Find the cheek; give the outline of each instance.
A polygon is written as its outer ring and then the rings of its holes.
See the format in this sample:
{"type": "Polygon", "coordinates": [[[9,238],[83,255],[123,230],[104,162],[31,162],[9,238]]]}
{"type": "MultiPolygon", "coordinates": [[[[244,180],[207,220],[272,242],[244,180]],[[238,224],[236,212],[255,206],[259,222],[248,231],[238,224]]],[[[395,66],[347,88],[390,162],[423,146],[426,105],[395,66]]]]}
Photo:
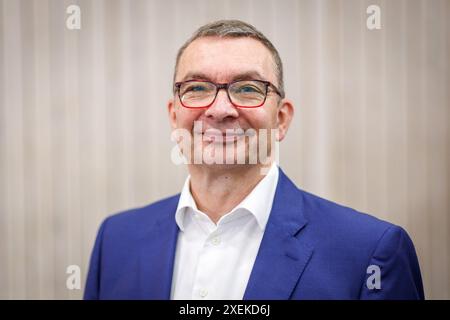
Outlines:
{"type": "Polygon", "coordinates": [[[182,107],[178,107],[180,108],[177,111],[177,127],[180,128],[184,128],[189,130],[193,127],[194,123],[194,121],[198,120],[201,115],[203,111],[201,110],[193,110],[182,107]]]}
{"type": "Polygon", "coordinates": [[[276,115],[271,112],[267,112],[267,110],[259,109],[248,109],[243,112],[242,115],[245,119],[248,124],[248,126],[255,129],[270,128],[274,128],[276,125],[276,115]]]}

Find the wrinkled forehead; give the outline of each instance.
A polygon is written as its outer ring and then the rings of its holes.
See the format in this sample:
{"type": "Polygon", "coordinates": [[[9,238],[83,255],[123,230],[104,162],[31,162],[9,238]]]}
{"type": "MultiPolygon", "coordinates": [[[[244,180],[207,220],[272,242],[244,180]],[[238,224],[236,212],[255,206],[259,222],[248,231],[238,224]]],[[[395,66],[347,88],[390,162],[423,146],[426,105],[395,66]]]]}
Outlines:
{"type": "Polygon", "coordinates": [[[207,80],[220,83],[224,83],[241,79],[249,79],[266,80],[276,84],[276,73],[275,64],[270,51],[260,42],[252,38],[244,37],[238,38],[204,37],[195,40],[189,45],[181,55],[175,80],[176,82],[194,79],[198,79],[207,80]]]}

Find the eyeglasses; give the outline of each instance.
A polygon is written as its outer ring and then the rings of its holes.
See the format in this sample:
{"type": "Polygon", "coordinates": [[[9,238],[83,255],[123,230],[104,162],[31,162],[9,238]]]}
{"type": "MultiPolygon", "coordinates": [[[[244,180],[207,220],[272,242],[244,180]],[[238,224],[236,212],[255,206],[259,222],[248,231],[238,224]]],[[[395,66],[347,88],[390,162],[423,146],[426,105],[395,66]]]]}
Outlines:
{"type": "Polygon", "coordinates": [[[267,81],[257,80],[242,80],[221,84],[200,80],[189,80],[187,81],[175,83],[174,88],[178,93],[179,98],[183,107],[195,109],[202,108],[209,108],[214,102],[220,89],[225,89],[230,101],[235,107],[244,108],[256,108],[262,106],[265,102],[270,88],[278,95],[281,97],[279,90],[271,83],[267,81]]]}

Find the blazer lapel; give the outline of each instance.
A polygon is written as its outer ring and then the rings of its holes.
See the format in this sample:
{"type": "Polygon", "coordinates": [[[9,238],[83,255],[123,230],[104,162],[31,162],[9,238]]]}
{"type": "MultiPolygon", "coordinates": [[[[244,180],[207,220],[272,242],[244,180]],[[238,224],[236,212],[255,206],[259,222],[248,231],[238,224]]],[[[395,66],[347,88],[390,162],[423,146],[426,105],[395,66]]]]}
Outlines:
{"type": "Polygon", "coordinates": [[[158,299],[163,300],[170,299],[172,277],[177,239],[179,229],[175,221],[174,217],[179,197],[172,198],[165,208],[160,208],[161,212],[150,212],[147,214],[160,214],[162,217],[147,231],[142,239],[138,274],[139,272],[140,299],[158,299]]]}
{"type": "Polygon", "coordinates": [[[303,272],[308,263],[313,251],[313,247],[306,242],[302,237],[300,232],[307,224],[307,220],[302,211],[302,194],[297,188],[285,175],[281,169],[279,169],[279,180],[271,212],[255,263],[244,295],[245,300],[281,299],[284,300],[289,299],[303,272]]]}

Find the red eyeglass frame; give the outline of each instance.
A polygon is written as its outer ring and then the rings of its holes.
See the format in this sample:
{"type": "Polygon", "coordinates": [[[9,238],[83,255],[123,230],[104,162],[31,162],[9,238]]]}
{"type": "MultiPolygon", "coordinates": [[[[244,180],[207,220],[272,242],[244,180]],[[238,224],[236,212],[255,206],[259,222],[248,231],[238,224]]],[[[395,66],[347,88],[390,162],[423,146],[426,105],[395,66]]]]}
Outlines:
{"type": "Polygon", "coordinates": [[[211,81],[203,80],[192,79],[187,81],[177,82],[174,85],[175,93],[178,92],[178,97],[182,106],[189,109],[205,109],[210,107],[215,101],[217,97],[218,93],[221,89],[225,89],[229,100],[234,107],[249,109],[261,107],[265,102],[267,98],[269,92],[268,90],[270,86],[278,96],[282,97],[282,96],[277,87],[268,81],[256,79],[246,80],[237,80],[227,83],[216,83],[211,81]],[[237,82],[241,82],[244,81],[255,81],[263,83],[266,86],[265,97],[261,104],[254,106],[242,106],[237,104],[233,102],[230,96],[228,89],[231,85],[237,82]],[[180,89],[181,85],[190,82],[201,82],[213,84],[216,88],[216,93],[213,100],[209,105],[198,107],[194,107],[186,106],[183,102],[181,96],[180,89]]]}

